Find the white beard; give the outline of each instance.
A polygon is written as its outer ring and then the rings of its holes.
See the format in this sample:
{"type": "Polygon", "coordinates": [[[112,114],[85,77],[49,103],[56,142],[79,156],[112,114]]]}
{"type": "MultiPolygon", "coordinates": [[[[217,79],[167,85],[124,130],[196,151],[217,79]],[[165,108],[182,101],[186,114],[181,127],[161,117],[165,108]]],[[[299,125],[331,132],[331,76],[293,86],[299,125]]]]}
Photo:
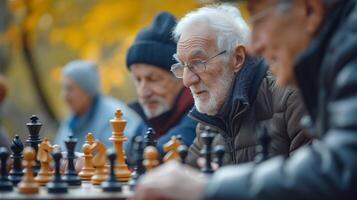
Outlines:
{"type": "MultiPolygon", "coordinates": [[[[227,70],[225,70],[221,78],[217,79],[220,81],[218,81],[216,90],[211,91],[201,82],[197,87],[193,88],[195,86],[191,86],[190,89],[194,99],[194,102],[195,106],[200,113],[203,113],[211,116],[216,115],[223,105],[227,98],[234,77],[234,73],[230,72],[227,70]],[[199,96],[195,95],[193,91],[200,91],[203,90],[208,91],[208,101],[204,102],[202,102],[199,96]]],[[[227,69],[227,67],[224,68],[227,69]]]]}
{"type": "Polygon", "coordinates": [[[162,97],[158,96],[154,96],[147,100],[145,101],[154,101],[158,102],[158,108],[157,106],[156,110],[152,111],[146,107],[143,101],[141,100],[139,100],[140,105],[141,105],[146,116],[149,119],[156,117],[162,114],[170,109],[170,107],[162,97]]]}

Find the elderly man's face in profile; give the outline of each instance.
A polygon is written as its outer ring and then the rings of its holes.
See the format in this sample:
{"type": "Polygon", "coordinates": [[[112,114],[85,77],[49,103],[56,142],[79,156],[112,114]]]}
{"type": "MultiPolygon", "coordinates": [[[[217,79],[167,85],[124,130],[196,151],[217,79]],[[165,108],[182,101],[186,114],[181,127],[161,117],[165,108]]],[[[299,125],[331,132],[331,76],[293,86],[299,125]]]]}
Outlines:
{"type": "Polygon", "coordinates": [[[169,72],[156,66],[151,65],[142,63],[139,63],[131,65],[131,69],[135,82],[136,89],[139,101],[144,110],[145,114],[149,119],[157,116],[167,111],[172,107],[177,96],[183,86],[182,85],[181,80],[177,79],[169,72]]]}
{"type": "Polygon", "coordinates": [[[267,0],[248,0],[248,8],[251,14],[252,35],[251,48],[252,53],[258,55],[263,56],[269,63],[272,71],[277,77],[279,85],[289,85],[294,84],[294,72],[293,68],[295,60],[307,46],[317,30],[322,20],[322,11],[318,9],[316,3],[319,1],[313,1],[295,0],[289,1],[267,0]]]}
{"type": "Polygon", "coordinates": [[[227,53],[217,56],[222,50],[219,50],[217,46],[215,34],[207,24],[194,24],[192,27],[183,32],[178,42],[177,51],[177,56],[180,63],[185,64],[189,63],[194,65],[197,62],[201,62],[213,57],[215,57],[205,64],[205,70],[199,73],[195,73],[187,67],[184,68],[183,77],[182,76],[184,85],[190,89],[193,96],[195,105],[199,112],[214,116],[222,106],[226,99],[234,76],[233,67],[229,66],[228,62],[227,53]]]}

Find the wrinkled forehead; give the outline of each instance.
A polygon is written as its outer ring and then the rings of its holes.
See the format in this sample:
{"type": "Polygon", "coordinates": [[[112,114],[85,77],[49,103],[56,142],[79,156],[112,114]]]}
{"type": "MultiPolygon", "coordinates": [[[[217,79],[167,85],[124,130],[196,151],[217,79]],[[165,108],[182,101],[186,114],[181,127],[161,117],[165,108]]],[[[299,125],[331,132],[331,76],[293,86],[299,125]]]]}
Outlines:
{"type": "Polygon", "coordinates": [[[179,39],[177,46],[177,55],[176,57],[181,60],[182,59],[186,59],[190,57],[197,57],[206,56],[210,51],[215,50],[217,45],[216,42],[216,36],[215,32],[211,28],[206,25],[202,24],[197,24],[192,26],[191,26],[184,31],[182,33],[179,39]]]}

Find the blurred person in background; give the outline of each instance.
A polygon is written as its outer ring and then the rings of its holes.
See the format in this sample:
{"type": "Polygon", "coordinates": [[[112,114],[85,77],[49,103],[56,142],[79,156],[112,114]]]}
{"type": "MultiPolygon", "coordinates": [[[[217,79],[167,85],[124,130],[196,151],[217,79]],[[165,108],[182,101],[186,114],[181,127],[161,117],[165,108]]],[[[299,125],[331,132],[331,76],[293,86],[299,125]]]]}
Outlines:
{"type": "Polygon", "coordinates": [[[141,122],[141,118],[123,102],[115,99],[115,98],[103,95],[100,90],[100,81],[96,63],[90,61],[80,60],[75,60],[65,65],[62,74],[62,79],[61,83],[62,89],[62,97],[69,108],[71,113],[69,115],[61,124],[55,139],[54,143],[61,145],[64,149],[64,142],[69,134],[73,134],[78,140],[75,150],[81,152],[81,148],[85,141],[85,137],[89,132],[93,133],[95,139],[99,139],[101,141],[108,147],[112,147],[112,142],[107,139],[112,135],[112,129],[109,121],[115,117],[114,113],[118,108],[123,112],[123,117],[127,122],[124,132],[127,134],[132,134],[138,127],[141,122]]]}

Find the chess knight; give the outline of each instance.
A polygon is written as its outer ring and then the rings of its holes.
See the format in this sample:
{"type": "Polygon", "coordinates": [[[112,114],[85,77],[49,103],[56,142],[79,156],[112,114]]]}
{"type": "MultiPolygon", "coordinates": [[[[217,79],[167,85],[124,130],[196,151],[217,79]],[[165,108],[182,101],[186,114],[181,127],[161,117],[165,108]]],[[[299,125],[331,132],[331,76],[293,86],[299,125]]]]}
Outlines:
{"type": "Polygon", "coordinates": [[[174,30],[174,37],[178,41],[176,58],[177,62],[170,69],[177,78],[182,78],[183,84],[190,89],[194,99],[194,108],[190,111],[189,116],[198,122],[196,130],[196,137],[189,151],[187,163],[197,167],[196,161],[203,146],[201,136],[203,125],[208,125],[219,132],[213,140],[213,146],[222,145],[226,146],[226,153],[223,160],[224,164],[235,164],[254,160],[256,153],[257,138],[256,133],[258,127],[266,125],[272,139],[271,144],[270,154],[275,155],[279,154],[288,155],[302,145],[310,141],[299,122],[305,111],[298,91],[294,89],[284,89],[277,86],[276,79],[270,72],[266,63],[262,59],[253,57],[247,54],[246,46],[249,38],[249,27],[240,17],[231,19],[221,15],[215,14],[220,11],[202,9],[191,13],[180,20],[174,30]]]}

